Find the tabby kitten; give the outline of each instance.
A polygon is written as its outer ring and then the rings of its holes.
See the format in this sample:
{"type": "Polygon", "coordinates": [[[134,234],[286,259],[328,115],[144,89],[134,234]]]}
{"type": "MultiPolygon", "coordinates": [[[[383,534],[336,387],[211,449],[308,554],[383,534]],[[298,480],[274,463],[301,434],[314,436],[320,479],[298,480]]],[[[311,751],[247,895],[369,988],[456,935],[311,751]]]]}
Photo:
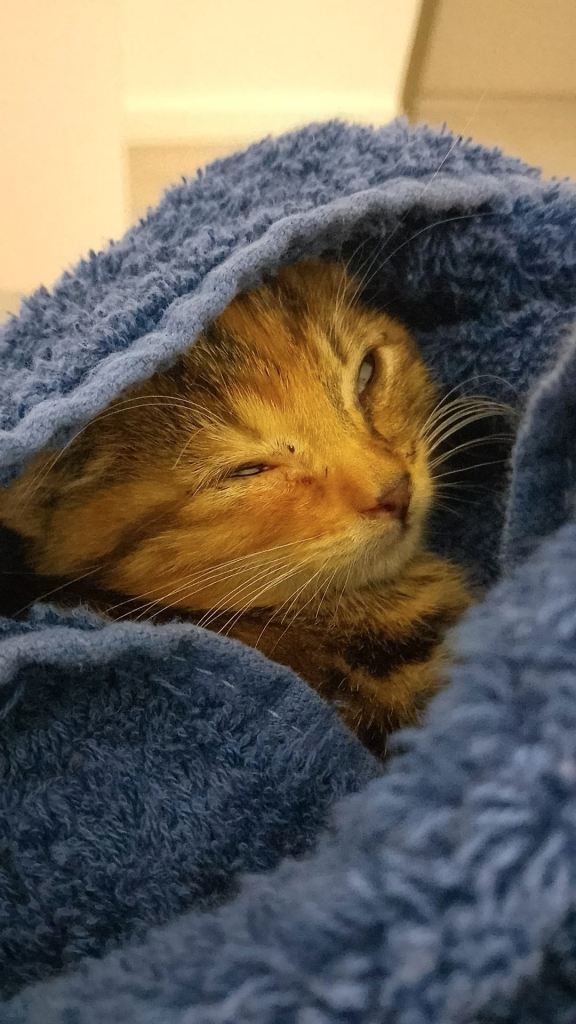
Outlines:
{"type": "Polygon", "coordinates": [[[415,720],[442,680],[444,633],[466,609],[470,599],[459,570],[425,549],[425,526],[434,498],[430,453],[444,409],[413,341],[397,322],[360,304],[359,283],[340,265],[310,260],[285,269],[255,290],[238,296],[170,370],[159,372],[95,418],[61,453],[42,453],[12,487],[0,494],[0,521],[25,538],[30,566],[40,575],[89,579],[100,595],[98,607],[113,617],[155,618],[168,609],[241,640],[296,671],[337,708],[341,717],[373,751],[383,756],[389,731],[415,720]]]}

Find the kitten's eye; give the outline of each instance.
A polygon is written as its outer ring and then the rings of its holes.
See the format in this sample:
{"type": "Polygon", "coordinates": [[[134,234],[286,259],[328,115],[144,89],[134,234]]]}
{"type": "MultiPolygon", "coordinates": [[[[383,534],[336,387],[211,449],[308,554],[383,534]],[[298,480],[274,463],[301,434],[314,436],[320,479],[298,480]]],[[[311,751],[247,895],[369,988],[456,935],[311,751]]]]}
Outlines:
{"type": "Polygon", "coordinates": [[[361,395],[373,378],[376,368],[376,361],[373,353],[368,353],[364,358],[360,367],[357,380],[357,394],[361,395]]]}
{"type": "Polygon", "coordinates": [[[245,477],[259,474],[266,471],[269,467],[264,464],[258,464],[254,465],[249,465],[241,466],[230,475],[234,477],[245,477]]]}

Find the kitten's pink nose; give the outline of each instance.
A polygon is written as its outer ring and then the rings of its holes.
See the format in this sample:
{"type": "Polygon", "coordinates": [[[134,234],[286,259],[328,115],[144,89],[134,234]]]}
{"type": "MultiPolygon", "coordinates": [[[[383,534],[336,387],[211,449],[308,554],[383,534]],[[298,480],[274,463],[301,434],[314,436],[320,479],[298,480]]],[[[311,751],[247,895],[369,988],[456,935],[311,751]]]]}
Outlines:
{"type": "Polygon", "coordinates": [[[383,513],[404,523],[407,516],[411,495],[411,479],[409,473],[405,472],[398,475],[393,481],[379,496],[375,506],[367,510],[364,514],[376,516],[383,513]]]}

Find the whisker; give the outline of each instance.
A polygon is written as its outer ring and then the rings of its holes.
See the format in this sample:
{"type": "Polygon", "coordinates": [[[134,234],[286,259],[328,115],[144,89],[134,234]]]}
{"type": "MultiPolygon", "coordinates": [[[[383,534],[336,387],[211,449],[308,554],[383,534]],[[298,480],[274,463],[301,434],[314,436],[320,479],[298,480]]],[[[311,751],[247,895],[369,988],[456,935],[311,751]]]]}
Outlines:
{"type": "MultiPolygon", "coordinates": [[[[229,600],[237,591],[241,591],[251,584],[255,578],[258,579],[262,576],[282,570],[287,563],[285,559],[280,559],[268,564],[265,569],[261,566],[254,566],[260,571],[257,577],[251,576],[247,582],[245,576],[245,567],[224,574],[198,588],[195,582],[188,583],[163,596],[162,600],[150,602],[147,608],[160,604],[161,606],[156,614],[160,614],[166,607],[175,607],[183,600],[193,596],[227,579],[233,580],[239,576],[243,576],[243,584],[238,585],[234,590],[226,595],[225,602],[229,600]],[[167,599],[176,594],[181,594],[178,600],[166,605],[167,599]]],[[[215,605],[205,612],[202,619],[197,624],[204,625],[203,619],[219,607],[215,605]]]]}
{"type": "MultiPolygon", "coordinates": [[[[255,601],[255,599],[272,586],[277,585],[292,574],[299,571],[300,565],[289,569],[283,575],[277,576],[277,571],[276,567],[264,571],[251,579],[245,584],[234,589],[232,592],[225,595],[224,599],[207,612],[197,624],[207,628],[209,622],[218,617],[221,611],[227,611],[227,605],[233,598],[260,581],[274,573],[275,578],[255,594],[250,595],[248,603],[243,610],[255,601]]],[[[310,559],[305,559],[303,564],[310,559]]]]}
{"type": "MultiPolygon", "coordinates": [[[[505,434],[501,435],[492,435],[488,438],[479,438],[465,442],[460,445],[456,446],[449,451],[438,457],[430,463],[430,469],[432,470],[446,461],[458,452],[479,446],[489,444],[495,441],[508,441],[512,439],[508,435],[505,434]]],[[[508,461],[504,459],[499,461],[508,461]]]]}
{"type": "Polygon", "coordinates": [[[265,631],[270,625],[277,616],[282,609],[290,600],[294,592],[292,592],[286,600],[277,608],[273,608],[272,613],[263,627],[256,641],[254,646],[257,648],[260,641],[265,631]]]}
{"type": "Polygon", "coordinates": [[[434,479],[442,479],[443,477],[450,476],[460,473],[473,471],[473,470],[488,466],[503,464],[508,462],[508,459],[496,459],[475,464],[469,467],[464,467],[447,472],[434,477],[434,479]]]}
{"type": "Polygon", "coordinates": [[[438,409],[434,416],[430,416],[420,431],[420,436],[429,441],[433,438],[436,433],[452,421],[473,411],[490,411],[492,415],[514,416],[514,412],[510,406],[482,396],[463,396],[452,401],[448,405],[438,409]]]}
{"type": "Polygon", "coordinates": [[[403,242],[392,251],[373,272],[371,277],[363,280],[363,288],[366,288],[373,279],[376,273],[380,272],[393,257],[407,245],[424,233],[444,224],[460,221],[484,217],[497,216],[496,211],[478,211],[467,214],[464,214],[447,217],[424,226],[403,242]]]}
{"type": "Polygon", "coordinates": [[[440,502],[435,502],[435,507],[451,513],[465,520],[465,518],[462,514],[448,505],[444,503],[440,502]]]}
{"type": "MultiPolygon", "coordinates": [[[[299,596],[305,588],[310,585],[317,576],[322,572],[329,560],[327,559],[316,573],[306,581],[304,585],[297,590],[285,614],[281,620],[281,624],[285,621],[286,617],[294,603],[297,601],[299,596]]],[[[276,647],[294,623],[299,614],[303,611],[309,602],[305,602],[307,603],[297,610],[287,626],[276,640],[269,653],[270,657],[276,647]]],[[[315,591],[314,597],[318,591],[315,591]]]]}
{"type": "MultiPolygon", "coordinates": [[[[314,599],[320,591],[323,585],[322,580],[319,585],[311,596],[303,605],[298,608],[293,617],[290,624],[295,620],[314,599]]],[[[308,582],[308,586],[314,579],[323,572],[329,560],[328,558],[316,573],[312,576],[308,582]]]]}
{"type": "MultiPolygon", "coordinates": [[[[473,382],[479,383],[481,381],[489,381],[493,380],[502,383],[511,388],[517,396],[518,391],[510,382],[503,378],[496,375],[488,374],[473,375],[456,384],[447,392],[442,396],[421,428],[424,433],[430,421],[437,411],[444,405],[449,402],[450,396],[459,389],[473,382]]],[[[461,398],[476,397],[472,395],[462,395],[461,398]]],[[[454,399],[450,401],[458,401],[458,399],[454,399]]]]}
{"type": "Polygon", "coordinates": [[[449,416],[442,422],[436,426],[429,436],[423,438],[429,446],[429,454],[445,441],[452,434],[475,422],[493,418],[497,415],[494,410],[489,408],[483,409],[478,408],[473,410],[469,409],[465,410],[461,410],[456,414],[449,416]]]}
{"type": "MultiPolygon", "coordinates": [[[[280,622],[281,625],[285,620],[286,616],[302,591],[309,585],[314,576],[306,581],[302,585],[297,587],[287,599],[277,608],[273,610],[272,614],[261,631],[257,639],[255,647],[257,646],[263,634],[271,623],[278,615],[281,610],[290,602],[289,606],[286,611],[280,622]]],[[[271,654],[287,631],[291,624],[290,622],[285,630],[280,635],[275,642],[269,653],[271,654]]],[[[329,559],[323,564],[326,565],[329,559]]]]}
{"type": "MultiPolygon", "coordinates": [[[[486,500],[479,497],[476,501],[469,499],[459,497],[450,492],[446,493],[443,486],[439,488],[435,488],[434,493],[434,499],[436,499],[438,495],[450,502],[455,502],[459,504],[463,504],[469,506],[474,506],[486,500]]],[[[451,485],[443,485],[447,487],[451,485]]]]}
{"type": "MultiPolygon", "coordinates": [[[[242,562],[247,563],[243,568],[250,568],[250,560],[254,561],[257,567],[262,556],[309,542],[313,542],[321,538],[321,534],[310,538],[306,538],[277,545],[254,552],[248,553],[215,565],[199,572],[197,570],[179,579],[186,586],[191,586],[195,583],[203,581],[213,574],[218,575],[219,571],[226,571],[232,566],[242,562]]],[[[135,597],[130,597],[108,608],[105,614],[109,614],[114,610],[139,598],[145,597],[159,589],[155,587],[150,590],[142,593],[135,597]]]]}
{"type": "Polygon", "coordinates": [[[197,428],[190,436],[181,450],[177,458],[172,467],[173,472],[176,469],[184,455],[184,454],[194,438],[200,433],[202,432],[203,428],[197,428]]]}
{"type": "Polygon", "coordinates": [[[293,595],[292,599],[281,620],[280,619],[281,624],[285,621],[291,609],[297,601],[302,592],[308,587],[313,580],[327,563],[328,559],[322,566],[312,577],[307,579],[301,587],[299,587],[293,595]]]}
{"type": "Polygon", "coordinates": [[[338,566],[332,574],[332,575],[328,580],[325,587],[324,592],[319,604],[315,618],[317,622],[319,614],[322,604],[325,599],[338,570],[338,566]]]}
{"type": "MultiPolygon", "coordinates": [[[[290,608],[297,598],[297,596],[309,583],[308,579],[301,585],[296,588],[281,605],[273,609],[271,616],[270,616],[258,637],[255,646],[257,646],[264,632],[275,618],[277,618],[282,609],[290,602],[290,608]]],[[[285,616],[281,620],[281,624],[284,620],[285,616]]],[[[287,614],[289,610],[288,608],[286,614],[287,614]]]]}
{"type": "MultiPolygon", "coordinates": [[[[428,181],[424,186],[416,202],[420,202],[434,181],[444,165],[458,144],[462,141],[463,133],[456,136],[452,144],[436,170],[428,181]]],[[[391,233],[383,239],[383,243],[388,244],[402,225],[404,224],[411,211],[409,208],[397,223],[391,233]]],[[[467,131],[468,127],[476,115],[480,106],[484,99],[487,90],[485,90],[465,126],[463,132],[467,131]]],[[[376,259],[378,254],[378,250],[373,259],[376,259]]],[[[373,261],[368,266],[369,271],[373,261]]]]}
{"type": "Polygon", "coordinates": [[[333,614],[333,620],[335,621],[339,608],[344,592],[346,589],[348,582],[352,566],[351,560],[349,563],[347,572],[345,580],[333,614]]]}
{"type": "MultiPolygon", "coordinates": [[[[478,483],[473,483],[467,484],[460,481],[450,481],[440,485],[440,489],[449,488],[453,488],[459,491],[471,491],[473,492],[484,491],[490,494],[494,494],[494,488],[478,483]]],[[[434,482],[442,477],[443,473],[434,478],[434,482]]],[[[467,471],[467,467],[462,470],[462,472],[467,471]]]]}
{"type": "Polygon", "coordinates": [[[29,610],[36,603],[44,601],[48,598],[64,589],[73,585],[90,576],[99,571],[102,566],[96,566],[83,574],[63,583],[40,596],[36,597],[30,602],[11,614],[16,618],[25,611],[29,610]]]}
{"type": "Polygon", "coordinates": [[[235,612],[232,616],[221,628],[218,632],[221,633],[225,630],[228,632],[236,623],[250,606],[254,607],[254,601],[273,587],[299,573],[305,563],[304,562],[290,570],[278,579],[273,580],[258,591],[255,595],[251,595],[247,603],[239,610],[235,612]]]}
{"type": "MultiPolygon", "coordinates": [[[[156,606],[160,605],[157,615],[166,607],[174,607],[185,598],[193,596],[228,579],[232,579],[245,574],[246,570],[252,567],[237,567],[231,571],[217,574],[205,581],[192,580],[170,591],[163,594],[159,597],[136,609],[131,609],[115,621],[120,621],[124,618],[133,617],[136,611],[143,612],[156,606]],[[165,605],[169,598],[179,594],[183,595],[177,600],[165,605]],[[203,582],[202,586],[198,587],[196,582],[203,582]]],[[[278,559],[267,565],[270,570],[279,568],[285,563],[285,559],[278,559]]]]}
{"type": "MultiPolygon", "coordinates": [[[[428,451],[428,458],[452,436],[452,435],[461,431],[466,427],[483,420],[492,418],[492,412],[484,412],[471,414],[465,418],[452,425],[450,429],[439,435],[430,447],[428,451]]],[[[490,443],[491,440],[513,440],[514,435],[511,431],[510,433],[498,433],[486,434],[479,438],[471,439],[470,443],[490,443]]]]}

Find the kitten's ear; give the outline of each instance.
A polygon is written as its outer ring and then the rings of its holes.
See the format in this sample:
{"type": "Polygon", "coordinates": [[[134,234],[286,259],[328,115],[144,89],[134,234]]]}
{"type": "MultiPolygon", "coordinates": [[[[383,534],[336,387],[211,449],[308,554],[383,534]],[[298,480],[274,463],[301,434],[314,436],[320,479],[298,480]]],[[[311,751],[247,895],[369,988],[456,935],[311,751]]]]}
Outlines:
{"type": "Polygon", "coordinates": [[[348,272],[344,264],[329,260],[324,260],[318,257],[313,257],[283,268],[279,271],[276,279],[281,288],[295,292],[301,305],[302,298],[306,299],[309,309],[321,315],[332,315],[335,299],[339,302],[348,295],[352,298],[357,288],[357,282],[348,272]]]}
{"type": "Polygon", "coordinates": [[[95,491],[88,487],[84,496],[78,488],[67,491],[57,473],[50,474],[55,453],[47,453],[35,460],[24,474],[10,487],[0,492],[0,523],[30,541],[31,564],[37,573],[52,575],[63,575],[79,572],[115,551],[126,540],[133,539],[151,521],[156,522],[163,511],[173,509],[180,495],[174,482],[150,477],[99,488],[95,491]]]}
{"type": "Polygon", "coordinates": [[[83,502],[63,502],[51,517],[46,535],[42,540],[42,547],[37,546],[37,570],[45,574],[65,574],[76,573],[96,563],[119,558],[139,539],[151,531],[156,533],[161,529],[163,518],[168,526],[173,520],[182,498],[182,493],[176,483],[151,476],[103,488],[87,496],[83,502]]]}

